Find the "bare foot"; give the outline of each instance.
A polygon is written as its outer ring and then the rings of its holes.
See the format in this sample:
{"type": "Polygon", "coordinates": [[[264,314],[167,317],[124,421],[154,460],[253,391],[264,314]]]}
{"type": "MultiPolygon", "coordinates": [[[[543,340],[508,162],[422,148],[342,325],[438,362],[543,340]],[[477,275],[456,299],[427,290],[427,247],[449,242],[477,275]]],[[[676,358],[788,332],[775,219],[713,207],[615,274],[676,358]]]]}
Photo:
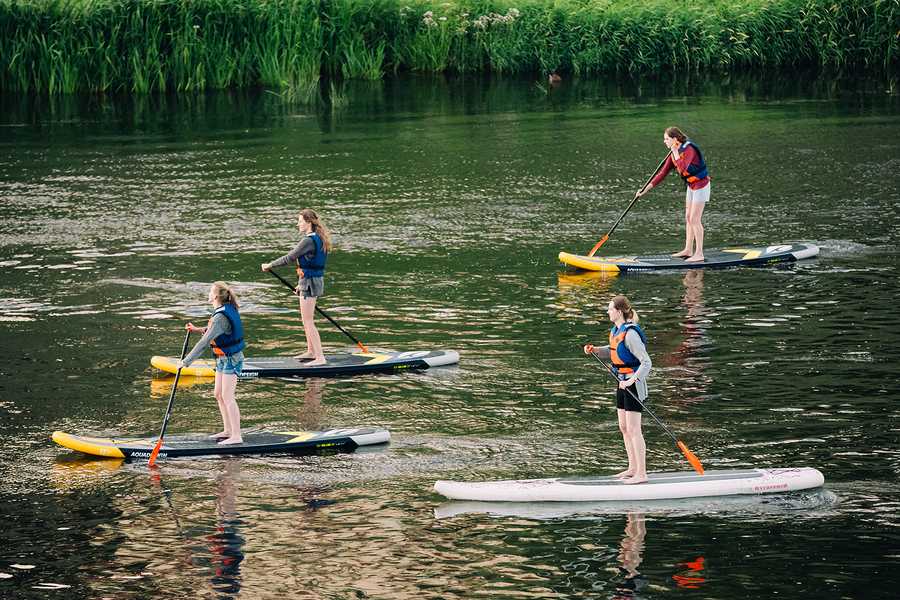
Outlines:
{"type": "Polygon", "coordinates": [[[209,436],[209,439],[216,439],[214,440],[224,439],[229,437],[228,433],[224,431],[217,433],[209,436]]]}
{"type": "Polygon", "coordinates": [[[226,445],[239,444],[243,443],[242,436],[233,436],[222,440],[217,443],[220,445],[226,445]]]}
{"type": "Polygon", "coordinates": [[[690,256],[690,252],[686,250],[683,250],[678,252],[671,255],[672,257],[681,258],[686,258],[690,256]]]}
{"type": "Polygon", "coordinates": [[[625,470],[620,472],[614,475],[614,477],[621,478],[625,478],[632,477],[634,473],[631,469],[627,469],[625,470]]]}
{"type": "Polygon", "coordinates": [[[701,262],[705,260],[704,256],[701,252],[701,254],[695,254],[686,259],[685,262],[701,262]]]}
{"type": "Polygon", "coordinates": [[[314,358],[314,355],[310,352],[306,352],[298,355],[295,355],[294,358],[298,360],[310,360],[314,358]]]}
{"type": "Polygon", "coordinates": [[[636,475],[624,480],[623,479],[623,484],[629,485],[645,483],[648,480],[646,475],[640,476],[636,475]]]}
{"type": "Polygon", "coordinates": [[[313,367],[318,366],[325,365],[327,361],[323,358],[320,359],[312,360],[313,361],[304,363],[303,367],[313,367]]]}

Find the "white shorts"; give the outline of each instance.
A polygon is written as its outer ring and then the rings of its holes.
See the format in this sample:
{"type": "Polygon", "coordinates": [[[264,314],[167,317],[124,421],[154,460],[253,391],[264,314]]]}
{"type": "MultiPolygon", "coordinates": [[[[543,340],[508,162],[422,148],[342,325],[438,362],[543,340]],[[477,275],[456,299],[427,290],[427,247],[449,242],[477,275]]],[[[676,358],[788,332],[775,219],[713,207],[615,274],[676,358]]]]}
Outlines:
{"type": "Polygon", "coordinates": [[[686,203],[705,203],[709,201],[711,184],[709,183],[701,189],[694,190],[688,187],[686,191],[686,203]]]}

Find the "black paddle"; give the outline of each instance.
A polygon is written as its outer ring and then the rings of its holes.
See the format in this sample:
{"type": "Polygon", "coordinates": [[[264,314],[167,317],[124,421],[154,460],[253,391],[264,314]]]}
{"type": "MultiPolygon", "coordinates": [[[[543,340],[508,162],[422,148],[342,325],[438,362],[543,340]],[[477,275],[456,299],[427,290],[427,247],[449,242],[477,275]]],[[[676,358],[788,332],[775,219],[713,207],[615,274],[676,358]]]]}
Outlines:
{"type": "MultiPolygon", "coordinates": [[[[158,454],[160,450],[167,427],[172,411],[176,391],[182,369],[180,366],[176,372],[176,376],[173,385],[158,441],[153,449],[149,458],[148,465],[152,467],[155,463],[158,454]]],[[[186,333],[181,354],[180,360],[183,360],[186,354],[191,331],[189,329],[186,333]]]]}
{"type": "MultiPolygon", "coordinates": [[[[365,345],[347,331],[317,305],[315,308],[318,312],[355,343],[364,353],[368,353],[369,351],[365,345]]],[[[273,269],[269,269],[268,272],[270,273],[282,282],[286,287],[290,288],[295,295],[299,295],[295,286],[292,285],[273,269]]]]}
{"type": "MultiPolygon", "coordinates": [[[[637,394],[629,387],[624,388],[642,407],[664,430],[675,442],[677,447],[681,450],[682,453],[698,474],[703,475],[704,469],[700,461],[688,448],[682,441],[678,439],[664,423],[639,399],[637,394]]],[[[595,357],[605,368],[610,375],[618,384],[619,380],[610,366],[591,351],[591,355],[595,357]]]]}
{"type": "Polygon", "coordinates": [[[657,168],[635,195],[632,201],[606,234],[595,245],[587,256],[591,257],[594,256],[597,251],[607,240],[636,202],[638,198],[638,194],[643,191],[652,180],[662,167],[665,162],[669,157],[668,153],[665,158],[660,162],[657,168]]]}

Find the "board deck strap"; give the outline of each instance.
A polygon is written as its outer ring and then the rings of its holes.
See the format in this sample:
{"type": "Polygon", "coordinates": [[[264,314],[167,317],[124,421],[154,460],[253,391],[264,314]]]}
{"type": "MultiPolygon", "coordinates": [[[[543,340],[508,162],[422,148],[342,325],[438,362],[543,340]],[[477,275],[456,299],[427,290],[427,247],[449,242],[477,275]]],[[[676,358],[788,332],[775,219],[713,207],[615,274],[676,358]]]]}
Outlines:
{"type": "Polygon", "coordinates": [[[583,477],[475,482],[437,481],[433,487],[436,492],[450,499],[495,502],[556,502],[652,500],[787,492],[821,487],[824,483],[824,474],[813,468],[798,468],[725,470],[708,470],[703,476],[693,472],[668,472],[648,474],[648,482],[630,486],[614,476],[583,477]]]}
{"type": "Polygon", "coordinates": [[[746,246],[704,250],[705,260],[698,262],[688,262],[684,259],[665,254],[641,256],[615,257],[589,256],[560,252],[558,256],[560,262],[579,269],[593,271],[616,272],[695,269],[700,268],[722,268],[744,266],[760,266],[795,261],[813,257],[819,255],[819,247],[813,244],[785,244],[754,247],[746,246]]]}
{"type": "MultiPolygon", "coordinates": [[[[167,436],[157,458],[166,458],[250,454],[313,454],[337,452],[351,452],[362,446],[388,443],[390,439],[389,431],[381,428],[365,427],[361,428],[340,428],[316,432],[270,432],[260,431],[243,433],[243,444],[220,445],[206,434],[192,434],[167,436]]],[[[105,438],[74,435],[57,430],[52,436],[52,440],[63,447],[93,456],[126,459],[148,459],[158,437],[128,438],[105,438]]]]}
{"type": "MultiPolygon", "coordinates": [[[[248,379],[264,377],[322,377],[376,373],[388,373],[409,370],[423,370],[429,368],[459,363],[459,353],[452,350],[414,351],[383,353],[374,352],[330,355],[326,355],[326,364],[317,366],[304,366],[304,361],[289,357],[267,357],[245,358],[240,379],[248,379]]],[[[204,359],[196,361],[186,368],[182,369],[182,374],[207,377],[215,376],[215,360],[204,359]]],[[[166,373],[176,373],[178,359],[174,357],[153,356],[150,361],[152,366],[166,373]]]]}

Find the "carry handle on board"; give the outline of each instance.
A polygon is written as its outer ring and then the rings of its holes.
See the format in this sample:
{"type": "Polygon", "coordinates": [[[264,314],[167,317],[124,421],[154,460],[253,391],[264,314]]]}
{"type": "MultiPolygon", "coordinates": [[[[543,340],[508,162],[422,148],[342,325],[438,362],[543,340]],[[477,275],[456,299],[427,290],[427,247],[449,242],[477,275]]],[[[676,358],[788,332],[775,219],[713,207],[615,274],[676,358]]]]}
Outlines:
{"type": "MultiPolygon", "coordinates": [[[[639,399],[637,394],[629,387],[624,388],[642,407],[664,430],[675,442],[677,446],[687,460],[698,474],[703,475],[704,469],[699,459],[688,448],[685,443],[678,439],[664,423],[639,399]]],[[[591,355],[599,361],[610,375],[618,384],[619,380],[615,374],[611,367],[598,356],[591,351],[591,355]]]]}
{"type": "MultiPolygon", "coordinates": [[[[168,403],[166,412],[158,440],[150,455],[148,462],[148,466],[154,466],[157,457],[161,448],[166,430],[172,411],[176,391],[179,381],[182,368],[180,365],[176,372],[176,375],[168,403]]],[[[186,333],[181,354],[180,360],[183,360],[186,354],[191,332],[188,328],[186,333]]]]}
{"type": "Polygon", "coordinates": [[[669,157],[669,153],[659,164],[657,168],[635,195],[632,201],[610,229],[595,245],[591,250],[587,256],[592,257],[607,240],[636,202],[638,198],[638,194],[646,188],[662,167],[665,162],[669,157]]]}
{"type": "MultiPolygon", "coordinates": [[[[320,307],[316,306],[316,310],[356,344],[365,353],[369,353],[368,348],[361,342],[337,323],[337,322],[321,309],[320,307]]],[[[282,282],[286,287],[290,288],[295,295],[299,295],[294,285],[292,285],[273,269],[269,269],[268,272],[270,273],[282,282]]]]}

